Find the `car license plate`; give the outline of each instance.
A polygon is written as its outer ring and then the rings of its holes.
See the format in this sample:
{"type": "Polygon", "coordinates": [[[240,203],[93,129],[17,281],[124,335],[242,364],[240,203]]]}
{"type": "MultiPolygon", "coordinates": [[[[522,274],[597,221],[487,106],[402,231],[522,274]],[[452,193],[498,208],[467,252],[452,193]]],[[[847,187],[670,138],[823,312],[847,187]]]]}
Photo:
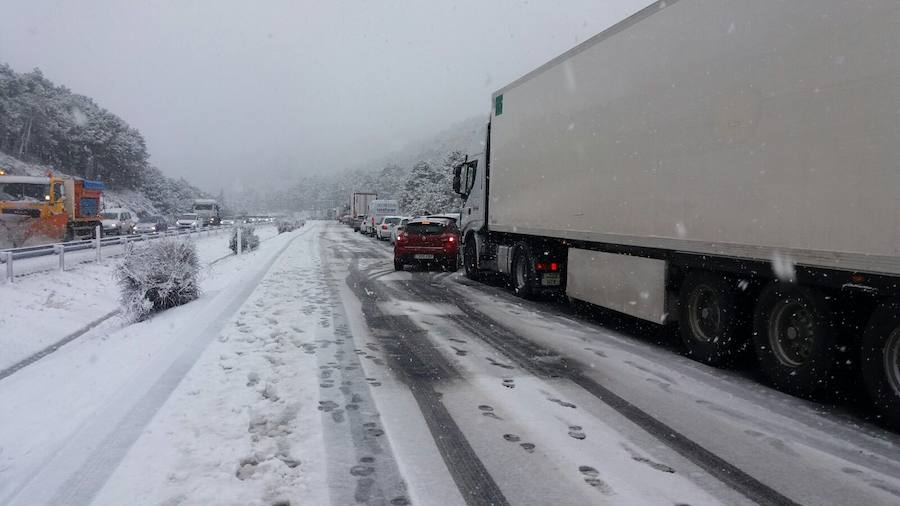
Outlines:
{"type": "Polygon", "coordinates": [[[434,255],[430,254],[416,254],[415,253],[414,258],[418,260],[432,260],[434,259],[434,255]]]}
{"type": "Polygon", "coordinates": [[[561,280],[560,273],[556,272],[557,273],[544,273],[541,280],[541,284],[544,286],[559,286],[561,280]]]}

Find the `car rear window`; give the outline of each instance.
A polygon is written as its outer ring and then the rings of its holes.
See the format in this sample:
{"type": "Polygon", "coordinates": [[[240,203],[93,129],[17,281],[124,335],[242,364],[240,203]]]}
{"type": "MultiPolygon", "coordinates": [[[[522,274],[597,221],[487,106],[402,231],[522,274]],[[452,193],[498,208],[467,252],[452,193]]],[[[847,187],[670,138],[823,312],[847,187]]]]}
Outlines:
{"type": "Polygon", "coordinates": [[[399,223],[401,219],[399,218],[385,218],[384,221],[384,223],[389,224],[395,224],[399,223]]]}
{"type": "Polygon", "coordinates": [[[432,235],[443,233],[445,227],[444,223],[436,222],[430,222],[426,223],[420,222],[415,223],[408,223],[406,226],[406,230],[409,234],[432,235]]]}

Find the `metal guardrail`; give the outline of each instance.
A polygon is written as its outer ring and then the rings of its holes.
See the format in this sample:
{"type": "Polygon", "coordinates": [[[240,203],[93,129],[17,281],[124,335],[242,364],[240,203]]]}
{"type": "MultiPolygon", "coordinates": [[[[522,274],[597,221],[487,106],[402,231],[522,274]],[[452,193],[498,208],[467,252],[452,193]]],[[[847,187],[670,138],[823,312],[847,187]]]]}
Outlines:
{"type": "MultiPolygon", "coordinates": [[[[100,261],[103,257],[102,248],[119,245],[125,246],[167,237],[192,236],[199,237],[233,229],[234,225],[221,225],[197,228],[173,229],[159,233],[133,234],[122,236],[94,238],[42,245],[0,250],[0,263],[4,268],[0,269],[0,279],[9,282],[14,282],[16,260],[20,260],[53,255],[58,255],[59,259],[58,270],[66,270],[65,253],[94,249],[96,253],[96,260],[100,261]]],[[[46,268],[36,271],[29,271],[28,274],[51,270],[52,268],[46,268]]]]}

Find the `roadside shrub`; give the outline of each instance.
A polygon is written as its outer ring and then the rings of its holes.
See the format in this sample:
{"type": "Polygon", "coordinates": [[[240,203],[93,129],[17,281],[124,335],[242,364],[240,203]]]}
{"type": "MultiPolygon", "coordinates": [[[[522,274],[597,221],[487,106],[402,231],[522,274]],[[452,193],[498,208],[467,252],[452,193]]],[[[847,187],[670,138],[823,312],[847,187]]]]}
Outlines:
{"type": "Polygon", "coordinates": [[[289,232],[301,227],[306,223],[302,220],[298,219],[293,219],[283,218],[278,221],[277,224],[278,233],[289,232]]]}
{"type": "Polygon", "coordinates": [[[249,225],[240,225],[232,231],[229,247],[235,253],[237,253],[237,232],[239,228],[241,231],[241,243],[243,251],[249,251],[257,248],[260,242],[259,238],[255,233],[254,227],[249,225]]]}
{"type": "Polygon", "coordinates": [[[192,242],[168,238],[150,241],[145,247],[135,248],[125,254],[125,258],[117,267],[115,274],[121,290],[121,300],[125,316],[134,321],[140,321],[148,318],[151,314],[190,302],[199,296],[198,276],[200,268],[195,246],[192,242]]]}

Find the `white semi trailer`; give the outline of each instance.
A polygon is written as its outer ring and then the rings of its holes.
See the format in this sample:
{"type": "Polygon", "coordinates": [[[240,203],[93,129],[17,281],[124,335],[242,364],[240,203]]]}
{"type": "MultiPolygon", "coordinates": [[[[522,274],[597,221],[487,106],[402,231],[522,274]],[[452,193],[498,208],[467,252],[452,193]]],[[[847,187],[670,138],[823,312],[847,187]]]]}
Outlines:
{"type": "Polygon", "coordinates": [[[460,226],[466,275],[475,278],[488,271],[503,273],[518,294],[552,291],[655,323],[678,322],[688,353],[700,361],[720,365],[752,346],[762,371],[773,385],[799,395],[812,395],[842,375],[859,373],[874,404],[889,422],[900,423],[900,197],[900,2],[885,0],[850,2],[838,0],[669,0],[657,2],[494,93],[485,153],[457,167],[454,188],[466,198],[460,226]]]}

